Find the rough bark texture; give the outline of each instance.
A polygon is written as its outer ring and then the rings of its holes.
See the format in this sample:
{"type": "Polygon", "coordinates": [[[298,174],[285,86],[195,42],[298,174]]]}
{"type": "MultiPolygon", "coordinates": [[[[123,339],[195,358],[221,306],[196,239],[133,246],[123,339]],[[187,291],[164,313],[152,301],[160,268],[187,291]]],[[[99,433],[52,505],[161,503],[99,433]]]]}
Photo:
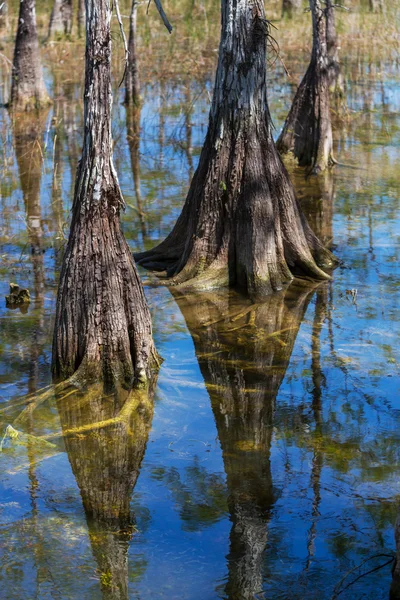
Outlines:
{"type": "Polygon", "coordinates": [[[12,77],[10,107],[16,111],[27,111],[42,108],[50,103],[49,97],[44,83],[37,32],[36,23],[35,0],[21,0],[20,5],[17,31],[14,55],[12,77]]]}
{"type": "Polygon", "coordinates": [[[53,347],[53,372],[56,379],[68,377],[77,371],[77,377],[87,380],[103,379],[107,386],[119,381],[130,386],[133,380],[148,379],[157,359],[153,343],[151,321],[141,282],[120,225],[120,212],[123,200],[112,157],[111,118],[112,93],[111,88],[111,9],[108,0],[86,0],[87,17],[84,145],[77,173],[70,235],[64,258],[59,287],[53,347]]]}
{"type": "Polygon", "coordinates": [[[291,281],[294,275],[304,275],[319,279],[329,278],[319,267],[331,267],[334,259],[312,232],[300,211],[290,179],[277,152],[271,133],[267,101],[266,78],[266,55],[267,27],[263,2],[259,0],[222,0],[222,32],[216,81],[207,134],[200,158],[183,210],[171,234],[158,246],[152,250],[137,255],[138,264],[150,269],[166,272],[170,284],[202,289],[236,284],[245,289],[254,297],[264,297],[291,281]]]}
{"type": "Polygon", "coordinates": [[[98,566],[98,572],[103,599],[116,600],[128,600],[128,549],[134,530],[135,521],[130,506],[133,489],[136,483],[144,454],[153,415],[152,393],[134,391],[128,394],[104,398],[98,386],[84,395],[78,394],[57,402],[65,445],[70,463],[80,491],[87,521],[93,554],[98,566]]]}
{"type": "Polygon", "coordinates": [[[291,151],[298,160],[300,166],[308,167],[313,174],[324,170],[333,162],[332,155],[332,131],[330,115],[329,86],[329,62],[327,44],[326,13],[322,6],[322,0],[310,0],[313,28],[313,46],[310,64],[294,98],[293,103],[277,143],[279,152],[284,153],[291,151]]]}
{"type": "Polygon", "coordinates": [[[231,291],[176,297],[193,339],[200,367],[209,393],[222,451],[229,495],[228,500],[231,521],[230,550],[227,559],[229,573],[224,595],[231,600],[251,600],[263,591],[263,557],[268,541],[268,522],[276,497],[271,475],[270,454],[275,400],[287,368],[300,325],[315,287],[305,286],[300,290],[290,286],[286,291],[269,297],[265,303],[253,305],[231,291]]]}
{"type": "Polygon", "coordinates": [[[287,16],[287,17],[291,18],[302,9],[302,0],[282,0],[282,15],[283,17],[287,16]]]}
{"type": "Polygon", "coordinates": [[[125,79],[126,88],[125,89],[125,104],[129,106],[135,106],[139,105],[141,100],[140,95],[140,86],[137,49],[137,0],[132,0],[130,19],[129,39],[128,44],[128,61],[125,79]]]}

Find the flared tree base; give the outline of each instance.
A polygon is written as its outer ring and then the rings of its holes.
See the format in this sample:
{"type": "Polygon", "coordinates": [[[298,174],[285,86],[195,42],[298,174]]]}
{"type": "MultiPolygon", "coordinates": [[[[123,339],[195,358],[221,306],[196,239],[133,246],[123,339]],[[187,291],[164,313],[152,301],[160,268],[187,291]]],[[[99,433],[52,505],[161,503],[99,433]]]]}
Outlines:
{"type": "Polygon", "coordinates": [[[237,286],[245,290],[253,298],[263,298],[287,285],[296,277],[307,277],[318,281],[331,278],[325,271],[334,267],[336,262],[331,252],[324,247],[311,230],[299,207],[289,176],[278,154],[267,126],[259,123],[257,127],[242,122],[237,129],[226,135],[223,145],[219,148],[209,133],[183,210],[171,234],[156,248],[134,255],[137,263],[147,269],[162,273],[163,283],[186,289],[210,289],[226,286],[237,286]]]}

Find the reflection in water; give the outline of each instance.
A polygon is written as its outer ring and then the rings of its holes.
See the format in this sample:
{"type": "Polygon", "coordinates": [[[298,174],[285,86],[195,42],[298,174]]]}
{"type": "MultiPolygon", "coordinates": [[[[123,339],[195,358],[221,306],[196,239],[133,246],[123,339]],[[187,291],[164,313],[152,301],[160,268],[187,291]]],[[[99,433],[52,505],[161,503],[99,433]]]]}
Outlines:
{"type": "Polygon", "coordinates": [[[272,482],[270,457],[275,399],[287,368],[300,325],[316,286],[296,283],[283,292],[268,298],[264,304],[252,304],[233,292],[225,291],[199,295],[175,296],[194,341],[197,356],[210,398],[221,445],[229,495],[228,505],[232,523],[228,561],[229,574],[224,593],[232,600],[248,600],[262,590],[263,572],[263,555],[268,539],[267,524],[277,495],[272,482]]]}
{"type": "Polygon", "coordinates": [[[93,554],[97,562],[103,597],[115,600],[128,600],[128,547],[134,531],[134,519],[130,509],[132,492],[137,480],[147,441],[153,415],[153,392],[136,391],[115,396],[102,396],[99,388],[95,387],[84,394],[76,394],[72,399],[58,400],[58,410],[62,427],[64,440],[70,463],[80,491],[87,521],[93,554]]]}
{"type": "Polygon", "coordinates": [[[126,117],[127,139],[129,149],[132,173],[134,182],[135,195],[137,206],[137,211],[140,222],[143,244],[145,243],[147,235],[145,218],[142,201],[141,192],[140,163],[140,132],[141,110],[140,106],[126,107],[126,117]]]}

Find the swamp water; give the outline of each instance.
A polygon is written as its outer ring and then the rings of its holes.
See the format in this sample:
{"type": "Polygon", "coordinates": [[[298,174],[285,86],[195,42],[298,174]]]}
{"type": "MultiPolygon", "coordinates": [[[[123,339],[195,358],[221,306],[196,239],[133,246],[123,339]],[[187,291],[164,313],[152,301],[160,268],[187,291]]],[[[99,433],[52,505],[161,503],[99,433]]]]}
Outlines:
{"type": "MultiPolygon", "coordinates": [[[[163,287],[145,287],[152,310],[156,345],[164,359],[154,394],[154,404],[139,395],[102,399],[98,390],[56,398],[51,387],[35,401],[35,392],[50,384],[51,340],[58,278],[81,142],[82,120],[79,86],[47,76],[56,102],[40,121],[12,122],[6,111],[0,112],[1,157],[0,240],[0,422],[2,434],[11,426],[0,455],[0,597],[6,599],[155,599],[331,599],[340,591],[340,598],[389,598],[391,564],[362,578],[345,591],[348,582],[389,560],[394,551],[393,531],[400,488],[399,302],[400,198],[400,72],[397,64],[346,65],[348,115],[335,131],[336,156],[343,165],[324,178],[306,180],[301,170],[291,169],[301,203],[314,229],[334,250],[342,264],[329,285],[298,284],[256,306],[233,291],[182,296],[163,287]],[[10,280],[30,289],[32,300],[27,310],[5,308],[10,280]],[[377,554],[345,579],[346,573],[377,554]],[[18,401],[27,394],[33,394],[29,403],[18,401]]],[[[127,115],[118,101],[114,107],[115,161],[127,205],[122,223],[132,249],[150,247],[167,234],[178,216],[206,131],[211,83],[147,85],[141,115],[127,115]]],[[[294,95],[281,71],[270,85],[271,112],[278,131],[294,95]]]]}

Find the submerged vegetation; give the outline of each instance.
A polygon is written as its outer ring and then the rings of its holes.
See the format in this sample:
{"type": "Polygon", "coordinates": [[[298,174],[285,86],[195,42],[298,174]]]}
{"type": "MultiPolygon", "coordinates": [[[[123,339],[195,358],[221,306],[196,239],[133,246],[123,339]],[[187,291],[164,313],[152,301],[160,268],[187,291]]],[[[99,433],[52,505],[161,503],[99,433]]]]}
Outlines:
{"type": "Polygon", "coordinates": [[[7,598],[166,598],[247,600],[251,598],[399,598],[399,486],[399,241],[400,81],[399,2],[348,0],[344,9],[329,0],[292,1],[222,0],[222,37],[219,49],[221,5],[211,0],[166,0],[162,3],[52,0],[9,1],[0,5],[1,56],[0,169],[0,409],[0,586],[7,598]],[[286,145],[282,162],[273,141],[289,131],[295,135],[286,145]],[[305,80],[302,120],[290,121],[305,80]],[[21,34],[28,29],[30,55],[20,62],[21,34]]]}

